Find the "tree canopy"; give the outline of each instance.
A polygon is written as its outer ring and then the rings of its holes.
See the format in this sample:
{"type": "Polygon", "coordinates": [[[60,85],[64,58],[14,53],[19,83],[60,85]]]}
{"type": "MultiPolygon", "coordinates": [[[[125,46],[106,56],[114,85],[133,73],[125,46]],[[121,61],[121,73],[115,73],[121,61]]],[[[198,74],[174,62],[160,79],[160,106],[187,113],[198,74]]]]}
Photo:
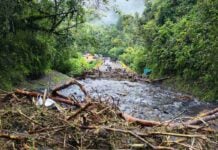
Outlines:
{"type": "MultiPolygon", "coordinates": [[[[32,79],[41,76],[47,69],[52,68],[63,71],[67,70],[65,66],[64,66],[71,58],[78,57],[77,51],[73,46],[74,37],[71,29],[75,29],[79,24],[83,23],[86,10],[85,4],[86,0],[10,0],[3,1],[0,1],[0,46],[1,44],[0,52],[0,69],[1,67],[0,77],[1,83],[0,88],[9,88],[23,79],[27,77],[32,79]],[[60,69],[61,64],[64,69],[60,69]]],[[[97,4],[105,1],[99,0],[92,4],[97,4]]]]}

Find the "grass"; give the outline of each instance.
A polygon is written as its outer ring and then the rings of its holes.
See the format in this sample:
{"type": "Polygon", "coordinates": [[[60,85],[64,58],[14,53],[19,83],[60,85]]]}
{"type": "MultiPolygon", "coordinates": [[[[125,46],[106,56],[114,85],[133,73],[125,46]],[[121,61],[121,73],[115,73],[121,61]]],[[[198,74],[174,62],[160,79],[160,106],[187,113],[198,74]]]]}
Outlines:
{"type": "Polygon", "coordinates": [[[218,99],[215,98],[215,91],[212,90],[208,88],[203,86],[199,83],[195,82],[189,82],[185,81],[180,77],[173,77],[169,79],[164,81],[163,84],[165,86],[170,87],[175,90],[177,91],[191,95],[192,95],[203,101],[212,102],[218,102],[218,99]]]}

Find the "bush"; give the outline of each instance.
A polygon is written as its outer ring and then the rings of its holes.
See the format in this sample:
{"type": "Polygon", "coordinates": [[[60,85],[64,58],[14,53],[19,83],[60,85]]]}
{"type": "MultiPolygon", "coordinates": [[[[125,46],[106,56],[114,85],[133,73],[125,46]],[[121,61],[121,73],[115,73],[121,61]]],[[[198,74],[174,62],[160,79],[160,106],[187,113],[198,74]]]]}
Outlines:
{"type": "Polygon", "coordinates": [[[18,83],[27,77],[32,78],[30,79],[35,79],[42,75],[48,67],[49,65],[49,61],[51,57],[51,54],[49,50],[45,41],[41,41],[40,38],[36,34],[23,31],[20,31],[15,34],[9,34],[4,38],[0,38],[1,51],[0,52],[0,66],[1,70],[0,75],[1,82],[4,84],[0,84],[0,88],[7,89],[13,87],[11,86],[18,83]]]}
{"type": "Polygon", "coordinates": [[[86,58],[80,57],[78,58],[73,58],[69,60],[70,72],[69,71],[68,75],[73,76],[77,76],[81,75],[84,71],[86,71],[92,68],[93,66],[94,68],[95,63],[93,63],[89,64],[85,59],[86,58]]]}

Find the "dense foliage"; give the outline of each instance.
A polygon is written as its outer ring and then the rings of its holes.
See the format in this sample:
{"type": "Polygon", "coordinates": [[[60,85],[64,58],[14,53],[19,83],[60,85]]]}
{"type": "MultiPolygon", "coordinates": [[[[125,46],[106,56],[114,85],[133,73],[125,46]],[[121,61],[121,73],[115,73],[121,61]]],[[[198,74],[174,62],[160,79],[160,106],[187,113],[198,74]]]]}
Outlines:
{"type": "Polygon", "coordinates": [[[203,0],[194,0],[184,1],[180,0],[170,1],[172,0],[162,1],[158,0],[148,6],[141,20],[141,27],[140,31],[144,33],[143,37],[145,41],[144,45],[146,48],[144,60],[146,65],[154,70],[154,75],[174,75],[178,76],[191,85],[197,85],[201,91],[201,96],[205,99],[218,99],[218,48],[218,41],[217,37],[218,29],[217,30],[218,22],[218,1],[212,0],[205,1],[203,0]]]}
{"type": "Polygon", "coordinates": [[[218,47],[217,37],[218,29],[217,31],[218,19],[218,2],[214,0],[205,1],[203,0],[194,0],[184,1],[180,0],[172,1],[158,1],[150,6],[146,11],[143,17],[142,24],[142,33],[150,32],[150,34],[145,34],[144,37],[146,42],[145,46],[149,49],[146,60],[146,65],[152,68],[157,75],[176,75],[191,84],[196,84],[201,92],[204,99],[217,99],[218,97],[218,47]]]}
{"type": "Polygon", "coordinates": [[[52,1],[48,0],[5,0],[0,2],[0,69],[1,67],[0,76],[0,82],[1,80],[0,88],[8,88],[26,78],[34,79],[40,77],[48,69],[52,68],[66,73],[72,71],[70,65],[75,62],[70,61],[72,58],[76,58],[80,59],[76,49],[73,45],[74,38],[71,32],[71,29],[84,22],[85,9],[84,8],[84,2],[88,1],[79,0],[81,1],[73,0],[56,0],[52,1]]]}

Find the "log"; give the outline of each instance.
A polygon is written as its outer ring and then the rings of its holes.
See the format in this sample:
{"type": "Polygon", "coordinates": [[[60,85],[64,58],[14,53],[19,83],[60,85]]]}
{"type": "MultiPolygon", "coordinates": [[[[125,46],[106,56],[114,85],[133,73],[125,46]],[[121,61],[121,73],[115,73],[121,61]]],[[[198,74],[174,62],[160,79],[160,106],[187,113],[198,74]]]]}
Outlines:
{"type": "Polygon", "coordinates": [[[201,115],[200,116],[202,117],[211,115],[218,112],[218,108],[216,108],[211,111],[207,111],[209,112],[204,113],[201,115]]]}
{"type": "Polygon", "coordinates": [[[177,123],[169,124],[170,127],[174,127],[178,128],[176,127],[183,128],[190,128],[199,130],[203,130],[211,132],[213,132],[213,130],[212,129],[208,129],[206,128],[202,129],[203,126],[197,126],[199,125],[206,122],[213,120],[218,119],[218,108],[216,108],[208,112],[203,114],[203,115],[195,117],[197,119],[191,119],[185,122],[181,123],[177,123]]]}
{"type": "Polygon", "coordinates": [[[73,118],[74,118],[79,114],[93,104],[89,102],[87,103],[82,107],[74,113],[74,114],[67,118],[67,122],[68,121],[73,118]]]}
{"type": "Polygon", "coordinates": [[[86,95],[84,96],[88,96],[88,94],[86,90],[85,89],[82,84],[81,84],[77,81],[74,79],[73,79],[69,81],[68,82],[53,89],[52,93],[50,94],[55,95],[58,93],[56,92],[64,89],[72,85],[78,85],[83,93],[86,95]]]}
{"type": "Polygon", "coordinates": [[[213,113],[215,114],[212,114],[208,116],[207,116],[200,118],[199,116],[199,119],[193,120],[188,121],[183,124],[186,125],[198,125],[203,123],[203,121],[206,122],[217,119],[218,117],[218,113],[213,113]]]}
{"type": "MultiPolygon", "coordinates": [[[[53,96],[49,96],[49,95],[45,98],[49,98],[57,102],[59,102],[64,103],[70,105],[74,105],[78,106],[78,104],[73,102],[73,101],[66,99],[58,97],[53,96]]],[[[15,94],[26,95],[26,96],[35,97],[43,96],[43,94],[36,92],[31,92],[18,89],[15,91],[15,94]]]]}
{"type": "Polygon", "coordinates": [[[135,123],[145,126],[150,127],[162,125],[162,123],[160,122],[155,121],[145,120],[137,118],[134,117],[124,113],[122,113],[122,117],[128,122],[135,123]]]}
{"type": "Polygon", "coordinates": [[[198,119],[194,120],[189,120],[183,123],[169,123],[169,121],[163,122],[163,123],[155,121],[146,120],[137,118],[124,113],[121,113],[121,117],[125,119],[128,122],[136,123],[141,125],[149,127],[157,126],[161,126],[178,127],[184,126],[187,127],[192,127],[194,125],[198,125],[203,123],[202,121],[206,122],[217,119],[218,117],[218,108],[215,109],[204,114],[204,117],[198,117],[198,119]]]}
{"type": "Polygon", "coordinates": [[[33,97],[43,96],[43,94],[36,92],[31,92],[18,89],[16,89],[15,92],[15,94],[19,94],[33,97]]]}
{"type": "Polygon", "coordinates": [[[165,80],[169,79],[171,77],[163,77],[165,78],[155,79],[151,80],[151,83],[156,83],[163,82],[165,80]]]}

